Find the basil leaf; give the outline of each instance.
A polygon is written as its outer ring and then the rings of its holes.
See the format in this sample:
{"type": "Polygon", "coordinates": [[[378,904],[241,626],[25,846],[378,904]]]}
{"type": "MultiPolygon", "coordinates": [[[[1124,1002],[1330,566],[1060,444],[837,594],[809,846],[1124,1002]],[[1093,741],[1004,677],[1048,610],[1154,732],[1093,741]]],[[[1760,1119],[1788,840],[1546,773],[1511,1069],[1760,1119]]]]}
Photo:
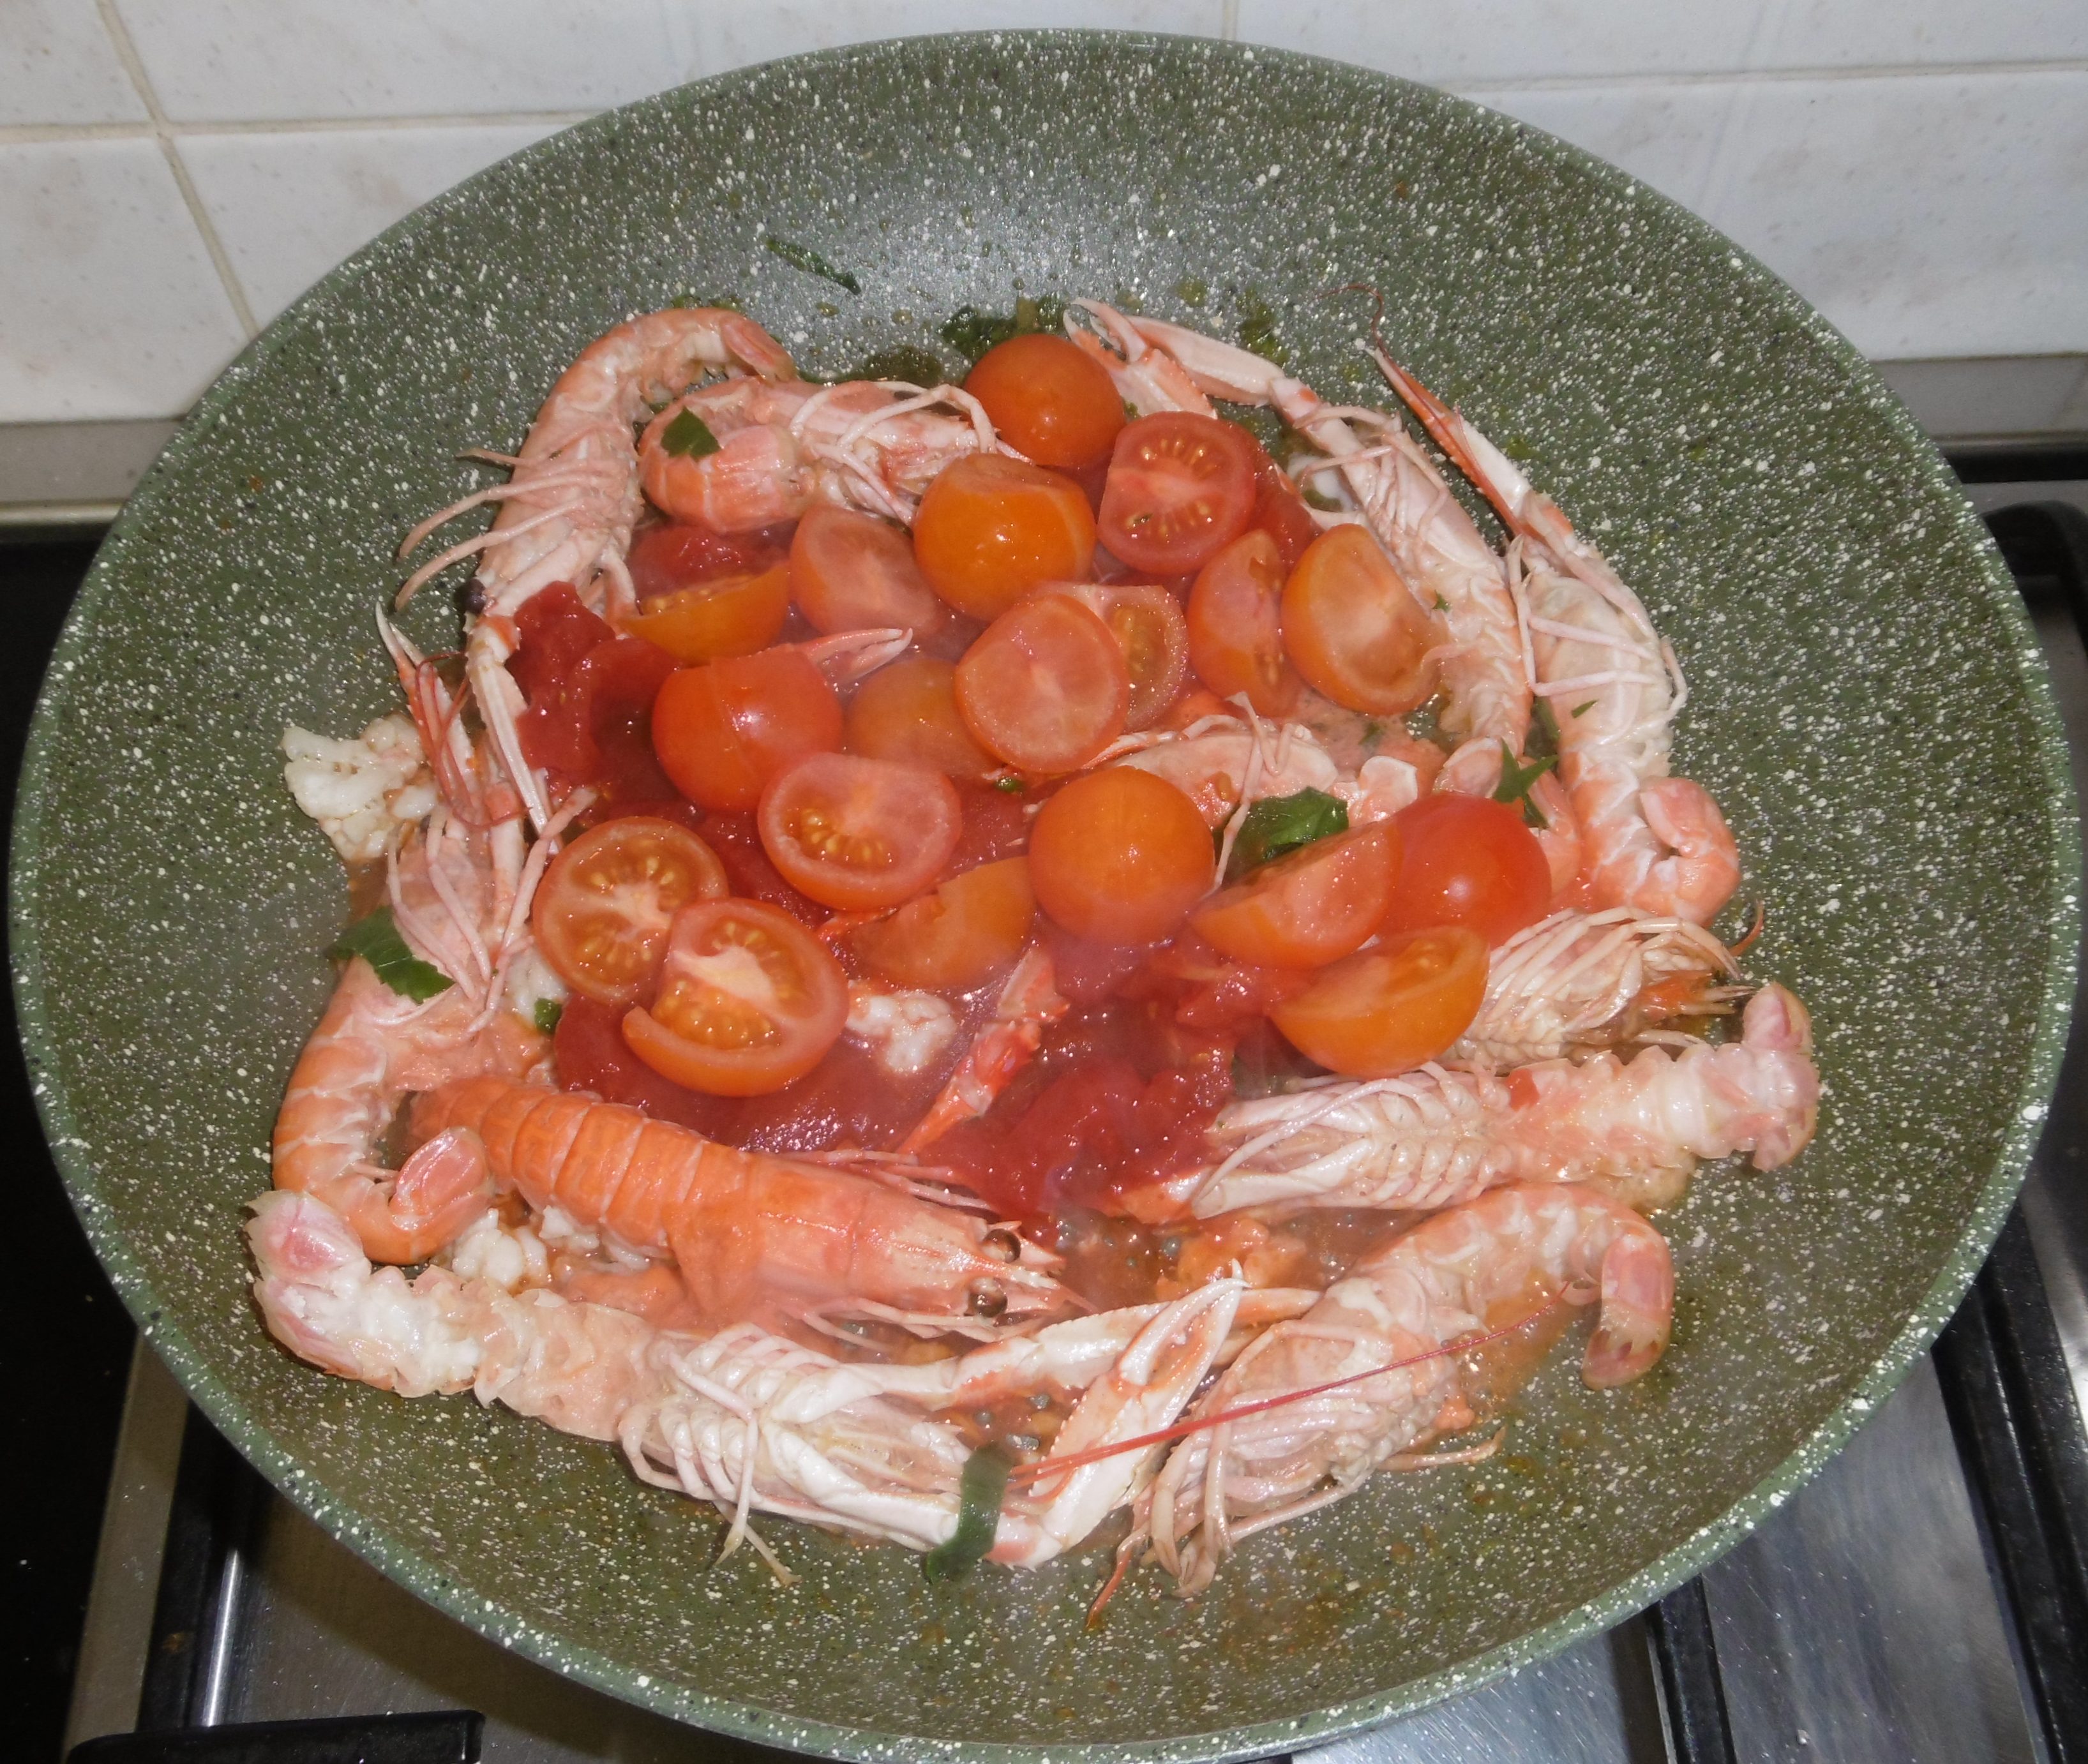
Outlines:
{"type": "Polygon", "coordinates": [[[533,1009],[533,1018],[535,1026],[540,1032],[548,1035],[554,1032],[563,1015],[563,1003],[558,1000],[546,997],[537,999],[533,1009]]]}
{"type": "Polygon", "coordinates": [[[1009,794],[1022,793],[1026,788],[1025,780],[1022,777],[1012,775],[1003,777],[995,780],[995,788],[997,791],[1009,794]]]}
{"type": "Polygon", "coordinates": [[[1557,764],[1556,754],[1538,757],[1525,765],[1518,763],[1514,754],[1504,741],[1502,779],[1493,795],[1493,800],[1505,804],[1520,804],[1526,824],[1541,830],[1548,828],[1548,820],[1530,798],[1531,786],[1557,764]]]}
{"type": "Polygon", "coordinates": [[[956,1530],[950,1538],[928,1553],[924,1561],[924,1572],[931,1581],[960,1578],[990,1553],[996,1535],[1001,1505],[1011,1465],[998,1446],[989,1446],[973,1451],[965,1463],[960,1480],[960,1513],[956,1530]]]}
{"type": "Polygon", "coordinates": [[[692,411],[683,408],[668,424],[661,436],[661,446],[669,455],[692,458],[701,458],[720,451],[721,444],[706,423],[692,411]]]}
{"type": "Polygon", "coordinates": [[[1057,297],[1047,295],[1036,297],[1018,297],[1012,315],[993,314],[969,304],[959,308],[939,328],[939,335],[973,365],[991,348],[1017,335],[1059,331],[1063,323],[1066,303],[1057,297]]]}
{"type": "Polygon", "coordinates": [[[763,239],[765,249],[795,268],[833,282],[854,294],[861,294],[861,284],[853,274],[836,267],[810,248],[769,234],[763,239]]]}
{"type": "Polygon", "coordinates": [[[432,966],[413,955],[397,929],[389,907],[382,907],[349,927],[327,953],[334,959],[344,960],[359,955],[368,963],[380,980],[392,990],[415,1002],[422,1003],[451,987],[454,981],[432,966]]]}
{"type": "Polygon", "coordinates": [[[1310,788],[1287,797],[1262,799],[1249,809],[1235,842],[1226,878],[1228,882],[1264,863],[1312,842],[1347,830],[1348,820],[1346,805],[1337,797],[1310,788]]]}

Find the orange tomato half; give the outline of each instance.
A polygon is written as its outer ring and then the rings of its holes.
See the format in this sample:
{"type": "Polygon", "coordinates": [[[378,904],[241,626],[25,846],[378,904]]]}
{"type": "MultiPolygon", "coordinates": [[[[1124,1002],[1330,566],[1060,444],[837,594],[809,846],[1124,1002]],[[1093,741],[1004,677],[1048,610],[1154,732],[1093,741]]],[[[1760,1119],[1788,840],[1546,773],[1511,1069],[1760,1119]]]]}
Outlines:
{"type": "Polygon", "coordinates": [[[1322,839],[1260,867],[1201,904],[1191,916],[1195,930],[1224,954],[1253,964],[1294,968],[1319,967],[1359,948],[1377,929],[1393,895],[1401,863],[1401,838],[1395,824],[1381,821],[1322,839]]]}
{"type": "Polygon", "coordinates": [[[1210,887],[1214,861],[1211,835],[1195,804],[1176,786],[1137,768],[1115,766],[1075,779],[1046,801],[1033,823],[1029,854],[1031,880],[1038,904],[1063,929],[1099,943],[1125,945],[1152,942],[1172,934],[1210,887]]]}
{"type": "Polygon", "coordinates": [[[1352,955],[1323,970],[1307,991],[1273,1006],[1269,1014],[1283,1035],[1311,1059],[1342,1075],[1367,1078],[1397,1075],[1445,1052],[1471,1023],[1483,997],[1487,972],[1487,946],[1476,933],[1461,926],[1406,934],[1352,955]]]}
{"type": "Polygon", "coordinates": [[[803,652],[793,646],[776,646],[746,656],[727,658],[670,673],[653,702],[650,728],[656,756],[676,789],[706,809],[723,813],[752,811],[768,780],[789,761],[807,752],[830,751],[839,747],[843,727],[841,705],[831,686],[803,652]]]}
{"type": "Polygon", "coordinates": [[[1346,524],[1328,530],[1307,549],[1286,584],[1281,602],[1281,630],[1290,659],[1307,684],[1346,708],[1379,715],[1401,715],[1424,703],[1436,690],[1436,665],[1427,656],[1440,640],[1436,622],[1423,608],[1375,538],[1362,526],[1346,524]]]}
{"type": "Polygon", "coordinates": [[[928,886],[948,861],[961,831],[961,809],[956,789],[943,774],[922,767],[840,753],[806,754],[778,773],[763,792],[757,820],[764,849],[786,880],[811,899],[842,911],[876,910],[909,900],[928,886]]]}
{"type": "Polygon", "coordinates": [[[965,724],[982,745],[1009,765],[1044,775],[1071,771],[1087,763],[1123,730],[1129,699],[1129,676],[1123,651],[1103,621],[1072,596],[1046,592],[1025,601],[998,617],[959,660],[953,676],[956,700],[965,724]]]}
{"type": "Polygon", "coordinates": [[[747,656],[773,643],[788,615],[790,600],[790,572],[779,564],[756,574],[731,574],[681,589],[649,603],[619,622],[623,633],[649,642],[685,664],[696,664],[722,657],[747,656]]]}
{"type": "Polygon", "coordinates": [[[675,912],[695,901],[722,898],[730,891],[724,866],[700,837],[669,820],[635,815],[610,821],[581,835],[559,853],[541,879],[532,908],[532,924],[537,946],[555,972],[575,991],[609,1004],[627,1004],[640,995],[660,960],[675,912]]]}
{"type": "Polygon", "coordinates": [[[921,573],[907,532],[873,515],[824,504],[812,507],[798,523],[790,549],[789,570],[792,594],[807,621],[824,634],[899,626],[913,629],[918,637],[935,631],[948,618],[947,611],[921,573]]]}
{"type": "Polygon", "coordinates": [[[686,908],[674,918],[652,1006],[631,1010],[622,1023],[625,1043],[645,1064],[678,1084],[718,1096],[751,1096],[772,1092],[811,1071],[839,1037],[847,1014],[847,982],[836,961],[807,930],[777,908],[746,899],[723,899],[686,908]]]}
{"type": "Polygon", "coordinates": [[[1095,520],[1085,497],[1071,480],[1044,468],[995,454],[972,454],[952,463],[929,485],[916,513],[913,530],[915,557],[929,585],[948,604],[973,617],[992,620],[1044,582],[1084,580],[1089,573],[1096,540],[1095,520]]]}
{"type": "Polygon", "coordinates": [[[1026,857],[1017,856],[976,867],[945,882],[932,894],[912,900],[888,917],[855,930],[849,938],[849,946],[865,967],[892,985],[940,992],[963,992],[981,985],[1015,960],[1028,941],[1035,910],[1026,857]]]}
{"type": "Polygon", "coordinates": [[[955,665],[937,657],[909,656],[874,673],[857,688],[845,713],[843,741],[845,750],[873,758],[926,765],[961,781],[982,782],[999,769],[999,762],[980,746],[963,720],[955,697],[955,665]]]}
{"type": "Polygon", "coordinates": [[[1280,543],[1270,532],[1257,528],[1242,535],[1212,558],[1196,576],[1187,604],[1187,634],[1189,660],[1203,685],[1225,699],[1244,691],[1256,711],[1264,716],[1285,716],[1295,708],[1302,684],[1286,654],[1280,609],[1286,579],[1280,543]]]}

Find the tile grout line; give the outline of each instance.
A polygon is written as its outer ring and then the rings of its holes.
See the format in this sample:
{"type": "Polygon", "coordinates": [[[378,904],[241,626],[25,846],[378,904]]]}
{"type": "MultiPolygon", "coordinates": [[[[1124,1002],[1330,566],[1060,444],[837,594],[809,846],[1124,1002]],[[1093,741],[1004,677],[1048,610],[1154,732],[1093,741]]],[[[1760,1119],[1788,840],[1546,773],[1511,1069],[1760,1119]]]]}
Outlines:
{"type": "Polygon", "coordinates": [[[252,308],[216,230],[194,185],[138,52],[115,9],[114,0],[96,0],[96,8],[117,54],[147,110],[152,132],[221,282],[246,341],[251,343],[260,333],[252,308]]]}
{"type": "Polygon", "coordinates": [[[216,121],[199,123],[154,122],[0,125],[0,145],[101,139],[173,139],[247,135],[354,133],[395,130],[543,126],[567,127],[601,113],[597,110],[502,112],[481,113],[216,121]]]}

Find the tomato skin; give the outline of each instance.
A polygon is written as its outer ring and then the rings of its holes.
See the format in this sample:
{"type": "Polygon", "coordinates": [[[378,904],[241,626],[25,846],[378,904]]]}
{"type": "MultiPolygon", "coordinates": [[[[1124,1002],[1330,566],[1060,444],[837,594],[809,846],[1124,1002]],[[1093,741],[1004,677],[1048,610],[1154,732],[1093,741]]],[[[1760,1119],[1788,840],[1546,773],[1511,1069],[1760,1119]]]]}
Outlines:
{"type": "Polygon", "coordinates": [[[999,617],[956,664],[953,678],[956,701],[965,724],[982,746],[1008,765],[1041,775],[1071,771],[1088,762],[1122,731],[1129,701],[1129,678],[1122,650],[1101,618],[1072,596],[1047,592],[1027,600],[999,617]]]}
{"type": "Polygon", "coordinates": [[[1367,1078],[1394,1076],[1446,1051],[1470,1024],[1483,1001],[1487,972],[1486,946],[1475,933],[1462,926],[1452,926],[1404,934],[1351,955],[1322,970],[1308,990],[1272,1006],[1269,1016],[1286,1037],[1309,1058],[1345,1076],[1367,1078]]]}
{"type": "Polygon", "coordinates": [[[685,665],[749,654],[772,644],[789,616],[791,580],[787,567],[776,564],[760,574],[715,577],[654,600],[622,621],[625,634],[648,641],[685,665]]]}
{"type": "Polygon", "coordinates": [[[1286,573],[1294,568],[1322,531],[1294,483],[1280,467],[1264,455],[1257,482],[1257,497],[1249,528],[1266,532],[1274,543],[1286,573]]]}
{"type": "Polygon", "coordinates": [[[965,389],[977,398],[1003,440],[1041,465],[1077,470],[1106,460],[1117,434],[1126,425],[1123,405],[1105,369],[1066,338],[1038,333],[1012,337],[989,349],[965,379],[965,389]]]}
{"type": "Polygon", "coordinates": [[[768,781],[789,761],[806,753],[836,750],[841,742],[842,713],[837,696],[812,662],[794,647],[779,645],[744,657],[727,658],[670,674],[653,703],[651,737],[661,767],[681,792],[708,809],[728,812],[754,809],[768,781]]]}
{"type": "Polygon", "coordinates": [[[934,893],[910,901],[890,916],[849,933],[849,946],[866,969],[894,986],[956,993],[978,986],[1013,963],[1027,943],[1035,911],[1026,857],[1015,856],[969,869],[943,882],[934,893]]]}
{"type": "Polygon", "coordinates": [[[1143,417],[1125,427],[1115,441],[1097,524],[1100,540],[1114,556],[1137,569],[1166,576],[1194,572],[1246,529],[1256,507],[1258,474],[1264,456],[1254,439],[1238,426],[1210,416],[1176,411],[1143,417]]]}
{"type": "Polygon", "coordinates": [[[1046,582],[1084,580],[1089,574],[1096,542],[1095,519],[1078,486],[1057,472],[1000,455],[971,454],[954,461],[930,484],[917,509],[913,531],[915,558],[929,585],[944,602],[967,616],[988,620],[999,616],[1033,588],[1046,582]]]}
{"type": "Polygon", "coordinates": [[[723,899],[683,908],[675,916],[651,1008],[635,1007],[623,1018],[623,1039],[642,1061],[676,1083],[715,1095],[748,1096],[772,1092],[811,1070],[839,1037],[847,1014],[847,982],[836,961],[802,925],[773,908],[749,901],[723,899]]]}
{"type": "Polygon", "coordinates": [[[1244,691],[1256,711],[1264,716],[1285,716],[1295,708],[1303,686],[1285,651],[1280,610],[1286,571],[1279,542],[1257,527],[1245,533],[1218,552],[1199,572],[1189,597],[1187,622],[1188,657],[1197,677],[1212,692],[1227,700],[1244,691]]]}
{"type": "Polygon", "coordinates": [[[1445,792],[1424,797],[1394,817],[1406,847],[1402,867],[1381,928],[1389,934],[1445,925],[1465,925],[1495,946],[1545,916],[1551,907],[1551,882],[1542,847],[1513,805],[1445,792]]]}
{"type": "Polygon", "coordinates": [[[720,578],[760,574],[785,558],[789,536],[787,527],[772,527],[752,532],[727,535],[695,523],[669,523],[648,527],[634,539],[625,560],[634,591],[641,604],[720,578]]]}
{"type": "Polygon", "coordinates": [[[962,812],[956,789],[943,775],[925,767],[836,753],[803,755],[777,773],[762,793],[757,818],[764,848],[786,881],[812,899],[842,912],[874,910],[895,906],[920,894],[940,873],[959,840],[962,812]]]}
{"type": "Polygon", "coordinates": [[[951,662],[931,656],[906,656],[875,672],[856,689],[845,715],[843,747],[848,751],[876,758],[926,765],[957,779],[980,783],[999,770],[999,762],[977,743],[960,714],[955,693],[955,667],[951,662]]]}
{"type": "Polygon", "coordinates": [[[1044,805],[1033,826],[1030,849],[1031,878],[1039,905],[1059,925],[1083,938],[1113,944],[1146,944],[1173,933],[1211,886],[1213,864],[1211,839],[1201,815],[1186,794],[1163,779],[1132,767],[1110,767],[1069,782],[1044,805]]]}
{"type": "Polygon", "coordinates": [[[1353,952],[1377,931],[1390,903],[1401,865],[1401,835],[1395,823],[1380,821],[1320,840],[1264,865],[1201,904],[1191,917],[1197,933],[1224,954],[1245,963],[1290,968],[1318,967],[1353,952]]]}
{"type": "Polygon", "coordinates": [[[1117,642],[1125,660],[1129,684],[1124,727],[1132,732],[1145,728],[1160,719],[1179,696],[1188,667],[1188,632],[1180,603],[1174,595],[1158,585],[1126,583],[1039,591],[1069,593],[1097,614],[1117,642]]]}
{"type": "Polygon", "coordinates": [[[562,850],[541,878],[532,908],[532,925],[538,949],[555,972],[572,990],[611,1004],[631,1004],[643,994],[661,958],[674,914],[691,902],[723,898],[730,890],[724,867],[702,839],[670,820],[625,816],[592,829],[562,850]]]}
{"type": "Polygon", "coordinates": [[[1283,637],[1291,661],[1307,684],[1346,708],[1380,715],[1400,715],[1424,703],[1436,689],[1436,666],[1429,656],[1440,639],[1436,623],[1423,609],[1373,536],[1359,525],[1333,527],[1315,540],[1292,572],[1283,592],[1281,609],[1283,637]]]}
{"type": "Polygon", "coordinates": [[[792,596],[807,621],[823,634],[893,627],[910,627],[918,637],[931,634],[949,616],[920,570],[907,532],[870,514],[821,503],[802,519],[790,546],[789,572],[792,596]]]}

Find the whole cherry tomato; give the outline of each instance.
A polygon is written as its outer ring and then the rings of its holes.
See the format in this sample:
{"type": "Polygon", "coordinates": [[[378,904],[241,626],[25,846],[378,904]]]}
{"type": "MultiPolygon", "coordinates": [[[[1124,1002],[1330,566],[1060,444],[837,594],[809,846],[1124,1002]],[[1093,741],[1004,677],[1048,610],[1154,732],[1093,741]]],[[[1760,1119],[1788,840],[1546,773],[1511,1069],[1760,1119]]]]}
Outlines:
{"type": "Polygon", "coordinates": [[[1404,861],[1382,926],[1389,933],[1453,925],[1465,925],[1495,946],[1545,916],[1550,906],[1552,884],[1543,849],[1517,809],[1503,803],[1444,792],[1423,797],[1394,818],[1406,846],[1404,861]]]}
{"type": "Polygon", "coordinates": [[[962,613],[984,620],[995,617],[1042,583],[1086,579],[1095,546],[1095,521],[1085,497],[1070,479],[1038,466],[995,454],[972,454],[957,459],[935,477],[922,497],[914,523],[914,553],[922,572],[937,595],[962,613]]]}
{"type": "Polygon", "coordinates": [[[842,713],[837,696],[814,664],[795,647],[778,646],[747,656],[725,659],[671,673],[660,690],[652,707],[651,737],[661,765],[679,791],[708,809],[743,812],[755,807],[768,780],[790,760],[805,753],[836,750],[841,742],[842,713]]]}
{"type": "Polygon", "coordinates": [[[966,378],[964,388],[978,399],[1003,439],[1042,466],[1068,468],[1085,468],[1105,459],[1125,421],[1123,404],[1103,367],[1066,338],[1045,333],[1013,337],[989,349],[966,378]]]}
{"type": "Polygon", "coordinates": [[[1111,944],[1145,944],[1172,934],[1209,888],[1214,865],[1211,837],[1202,816],[1186,794],[1166,780],[1131,767],[1109,767],[1072,780],[1046,802],[1033,822],[1030,848],[1031,882],[1039,905],[1056,923],[1080,937],[1111,944]]]}

